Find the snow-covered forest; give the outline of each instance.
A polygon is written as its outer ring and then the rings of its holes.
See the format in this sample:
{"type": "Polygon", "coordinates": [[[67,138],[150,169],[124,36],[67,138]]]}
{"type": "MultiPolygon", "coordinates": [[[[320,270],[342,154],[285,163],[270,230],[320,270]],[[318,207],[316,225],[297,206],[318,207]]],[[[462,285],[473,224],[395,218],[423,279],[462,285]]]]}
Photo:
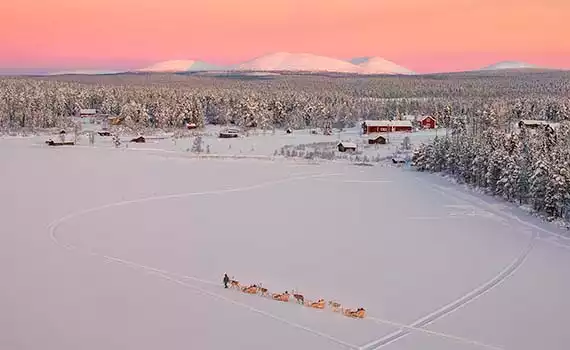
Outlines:
{"type": "Polygon", "coordinates": [[[506,200],[530,207],[536,212],[544,215],[551,220],[562,218],[568,220],[570,216],[570,121],[566,120],[552,127],[548,125],[534,129],[507,127],[498,117],[483,113],[481,117],[481,122],[470,125],[462,121],[458,121],[450,134],[435,139],[433,143],[421,145],[414,153],[413,163],[417,170],[422,171],[441,172],[451,176],[458,181],[484,190],[490,194],[502,197],[506,200]]]}
{"type": "Polygon", "coordinates": [[[123,117],[125,126],[135,128],[157,128],[168,129],[181,127],[186,122],[193,122],[199,125],[232,123],[241,126],[306,128],[331,125],[350,126],[363,119],[377,119],[394,118],[407,114],[437,116],[440,126],[448,126],[453,116],[461,115],[469,119],[477,119],[481,110],[486,110],[502,119],[515,120],[523,118],[555,120],[568,120],[570,113],[570,74],[561,72],[550,73],[482,75],[466,74],[400,77],[363,77],[341,76],[287,75],[263,77],[220,77],[165,74],[129,74],[94,76],[63,76],[32,78],[0,78],[0,130],[11,130],[23,128],[48,128],[66,125],[75,111],[82,108],[94,108],[105,114],[123,117]]]}

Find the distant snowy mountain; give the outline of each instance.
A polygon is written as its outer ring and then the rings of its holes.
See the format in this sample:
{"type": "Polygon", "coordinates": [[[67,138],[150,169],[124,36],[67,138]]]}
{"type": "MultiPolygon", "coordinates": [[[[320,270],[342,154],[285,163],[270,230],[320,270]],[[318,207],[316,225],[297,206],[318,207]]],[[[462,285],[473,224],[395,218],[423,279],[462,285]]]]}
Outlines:
{"type": "MultiPolygon", "coordinates": [[[[243,63],[225,67],[214,65],[206,62],[193,60],[169,60],[156,63],[144,68],[129,70],[133,72],[159,72],[166,73],[199,72],[203,73],[229,71],[251,74],[257,72],[278,72],[282,71],[299,72],[319,72],[365,74],[369,75],[378,74],[414,74],[413,72],[392,62],[379,57],[366,57],[356,58],[349,61],[307,53],[298,53],[278,52],[259,57],[243,63]]],[[[59,75],[64,74],[110,74],[125,72],[123,71],[82,70],[51,73],[59,75]]]]}
{"type": "Polygon", "coordinates": [[[523,62],[515,61],[503,61],[485,67],[479,70],[485,71],[490,70],[500,70],[521,69],[538,69],[543,68],[538,66],[523,62]]]}
{"type": "Polygon", "coordinates": [[[247,62],[235,66],[234,69],[240,71],[292,71],[315,72],[333,72],[344,73],[367,74],[411,74],[411,71],[396,64],[378,57],[369,57],[356,59],[349,61],[306,53],[298,53],[278,52],[259,57],[247,62]]]}
{"type": "Polygon", "coordinates": [[[148,67],[137,70],[140,72],[161,72],[165,73],[182,72],[207,71],[211,71],[220,70],[224,69],[224,68],[204,62],[200,61],[190,60],[170,60],[156,63],[148,67]]]}
{"type": "Polygon", "coordinates": [[[236,66],[234,70],[247,71],[293,71],[316,72],[330,72],[353,73],[357,73],[359,69],[354,64],[338,59],[306,53],[296,53],[278,52],[262,56],[236,66]]]}
{"type": "Polygon", "coordinates": [[[117,71],[118,70],[113,71],[105,70],[75,70],[71,71],[61,71],[48,73],[48,75],[93,75],[114,74],[118,74],[126,72],[123,70],[117,71]]]}
{"type": "Polygon", "coordinates": [[[398,65],[393,62],[387,60],[380,57],[362,57],[360,58],[355,58],[351,60],[352,63],[358,65],[360,68],[360,73],[363,74],[414,74],[414,72],[408,69],[398,65]]]}

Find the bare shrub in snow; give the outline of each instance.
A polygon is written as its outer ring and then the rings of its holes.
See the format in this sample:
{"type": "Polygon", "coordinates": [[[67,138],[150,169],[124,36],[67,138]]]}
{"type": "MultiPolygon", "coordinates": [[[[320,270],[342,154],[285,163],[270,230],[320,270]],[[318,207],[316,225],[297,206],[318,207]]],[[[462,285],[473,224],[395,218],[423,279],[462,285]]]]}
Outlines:
{"type": "Polygon", "coordinates": [[[202,153],[203,151],[203,141],[201,136],[199,135],[195,137],[192,143],[191,152],[196,153],[202,153]]]}

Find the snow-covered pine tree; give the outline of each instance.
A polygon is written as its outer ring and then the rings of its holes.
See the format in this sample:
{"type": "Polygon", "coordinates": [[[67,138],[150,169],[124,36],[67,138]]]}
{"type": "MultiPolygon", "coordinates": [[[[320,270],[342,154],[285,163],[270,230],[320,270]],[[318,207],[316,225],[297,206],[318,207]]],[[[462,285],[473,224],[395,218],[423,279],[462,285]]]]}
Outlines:
{"type": "Polygon", "coordinates": [[[552,217],[563,217],[569,201],[570,199],[570,179],[569,168],[570,164],[566,163],[556,163],[552,166],[552,170],[547,181],[544,202],[544,211],[552,217]]]}
{"type": "Polygon", "coordinates": [[[505,151],[500,147],[499,147],[489,154],[489,157],[486,163],[485,186],[492,194],[496,194],[502,190],[498,184],[498,183],[501,178],[502,174],[502,169],[504,169],[507,158],[505,151]]]}
{"type": "Polygon", "coordinates": [[[540,212],[544,212],[546,205],[546,203],[552,201],[552,199],[547,197],[547,186],[549,186],[550,180],[550,174],[551,172],[548,165],[545,160],[541,159],[535,164],[533,173],[530,179],[530,183],[529,196],[532,200],[532,204],[535,211],[540,212]]]}

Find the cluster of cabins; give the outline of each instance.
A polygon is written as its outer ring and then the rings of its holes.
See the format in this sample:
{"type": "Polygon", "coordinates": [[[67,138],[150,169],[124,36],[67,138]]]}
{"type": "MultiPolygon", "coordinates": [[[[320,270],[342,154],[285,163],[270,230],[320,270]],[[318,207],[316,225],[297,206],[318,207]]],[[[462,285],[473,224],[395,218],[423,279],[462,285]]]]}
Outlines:
{"type": "Polygon", "coordinates": [[[413,132],[414,128],[433,129],[437,127],[437,122],[435,118],[431,116],[424,116],[418,117],[412,116],[408,116],[400,120],[366,120],[361,124],[362,130],[362,134],[367,136],[369,144],[383,144],[387,143],[387,138],[386,133],[397,132],[413,132]]]}
{"type": "MultiPolygon", "coordinates": [[[[401,120],[366,120],[361,124],[362,130],[362,134],[365,135],[368,140],[368,144],[386,144],[388,140],[387,133],[396,132],[413,132],[415,128],[429,129],[433,129],[437,127],[437,123],[434,117],[430,116],[414,117],[410,116],[401,120]]],[[[357,145],[353,142],[348,142],[344,141],[337,144],[338,152],[356,151],[357,145]]]]}
{"type": "Polygon", "coordinates": [[[421,129],[433,129],[437,127],[437,122],[435,118],[431,116],[414,117],[410,116],[401,120],[367,120],[362,123],[363,134],[368,134],[386,132],[412,132],[414,129],[414,121],[421,129]]]}

